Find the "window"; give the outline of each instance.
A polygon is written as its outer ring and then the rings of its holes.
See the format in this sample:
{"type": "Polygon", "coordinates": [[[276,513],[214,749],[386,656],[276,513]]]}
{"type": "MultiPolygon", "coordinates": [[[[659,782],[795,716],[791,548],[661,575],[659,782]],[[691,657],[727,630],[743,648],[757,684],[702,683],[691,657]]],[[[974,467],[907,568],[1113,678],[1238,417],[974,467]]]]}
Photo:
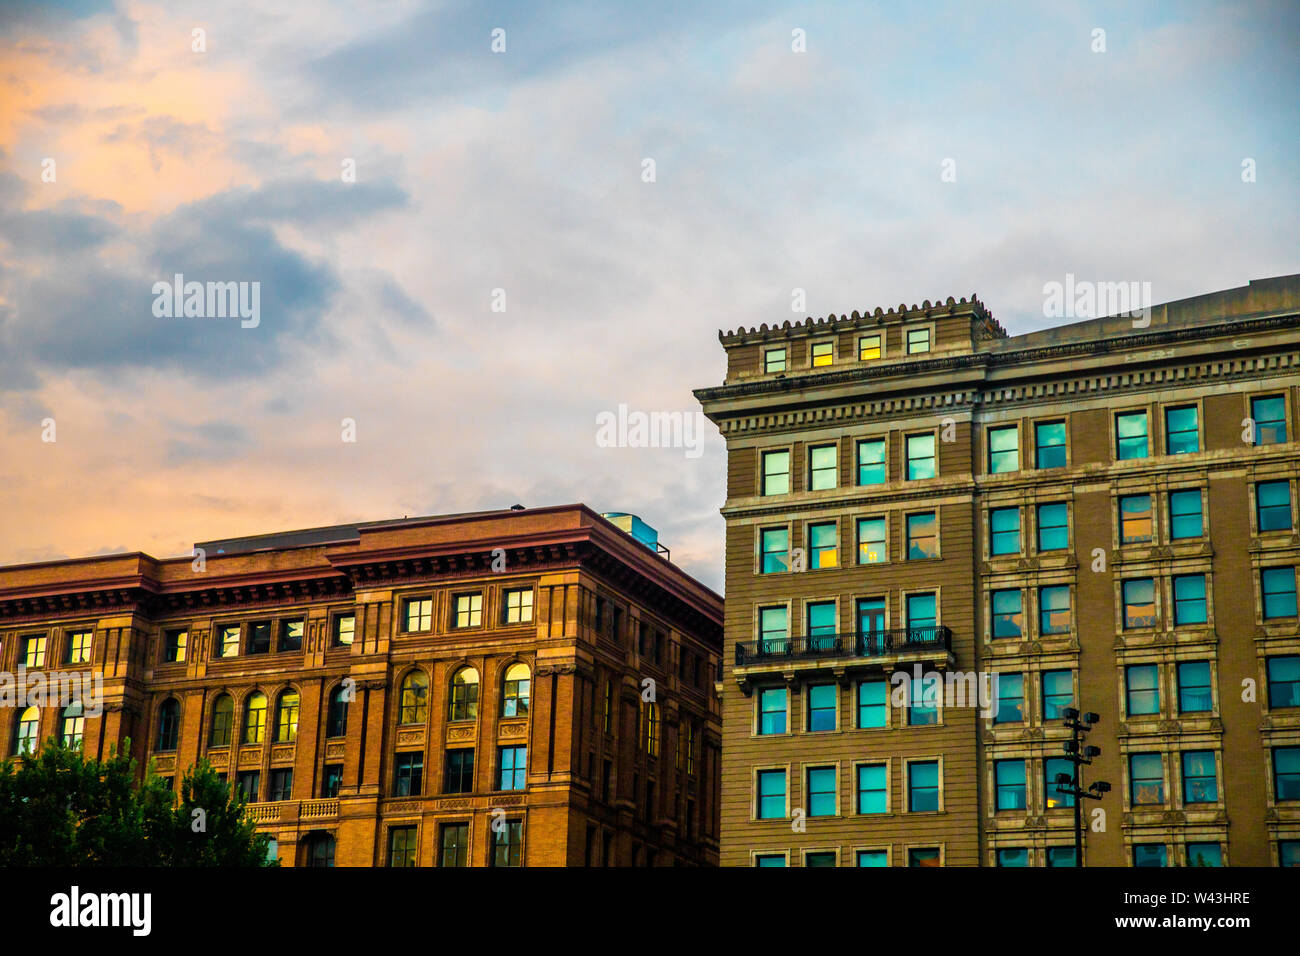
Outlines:
{"type": "Polygon", "coordinates": [[[1270,709],[1300,707],[1300,656],[1294,655],[1268,657],[1266,665],[1268,684],[1268,697],[1270,709]]]}
{"type": "Polygon", "coordinates": [[[405,601],[405,610],[404,619],[406,632],[426,631],[432,629],[432,598],[417,598],[405,601]]]}
{"type": "Polygon", "coordinates": [[[300,703],[300,698],[297,692],[288,690],[281,693],[277,702],[276,723],[276,742],[281,743],[292,742],[296,740],[300,703]]]}
{"type": "Polygon", "coordinates": [[[866,649],[867,653],[872,653],[878,648],[885,629],[885,600],[881,598],[864,598],[857,601],[857,633],[859,637],[869,638],[866,649]]]}
{"type": "Polygon", "coordinates": [[[474,752],[472,748],[447,751],[446,757],[446,769],[444,783],[444,793],[471,793],[474,788],[474,752]]]}
{"type": "Polygon", "coordinates": [[[879,868],[888,867],[888,853],[884,850],[861,850],[857,852],[857,867],[879,868]]]}
{"type": "Polygon", "coordinates": [[[807,769],[806,784],[809,817],[830,816],[836,815],[837,807],[836,767],[816,767],[807,769]]]}
{"type": "Polygon", "coordinates": [[[1220,843],[1188,843],[1186,847],[1187,855],[1187,866],[1192,867],[1222,867],[1222,853],[1220,843]]]}
{"type": "Polygon", "coordinates": [[[1178,663],[1176,668],[1178,684],[1179,714],[1206,713],[1212,711],[1212,695],[1210,665],[1208,661],[1187,661],[1178,663]]]}
{"type": "Polygon", "coordinates": [[[337,738],[344,737],[347,731],[348,709],[350,692],[346,686],[338,686],[330,694],[327,712],[326,733],[327,738],[337,738]]]}
{"type": "Polygon", "coordinates": [[[336,843],[334,837],[328,834],[319,833],[307,838],[306,865],[310,867],[334,867],[335,851],[336,843]]]}
{"type": "Polygon", "coordinates": [[[613,710],[613,682],[606,679],[603,706],[603,727],[604,733],[608,734],[612,732],[613,710]]]}
{"type": "Polygon", "coordinates": [[[1217,801],[1217,781],[1214,752],[1210,751],[1186,751],[1182,755],[1183,793],[1183,803],[1212,803],[1217,801]]]}
{"type": "Polygon", "coordinates": [[[1035,468],[1042,469],[1063,468],[1067,465],[1066,446],[1066,427],[1063,421],[1035,423],[1035,468]]]}
{"type": "Polygon", "coordinates": [[[785,572],[789,570],[789,530],[785,528],[772,528],[760,530],[760,573],[764,574],[785,572]]]}
{"type": "Polygon", "coordinates": [[[834,343],[829,341],[823,342],[813,343],[811,347],[811,367],[823,367],[831,365],[833,361],[834,343]]]}
{"type": "Polygon", "coordinates": [[[292,768],[276,768],[271,770],[270,779],[270,792],[268,798],[271,802],[287,801],[291,798],[293,774],[292,768]]]}
{"type": "Polygon", "coordinates": [[[906,452],[906,480],[920,480],[934,478],[936,474],[935,445],[935,435],[931,433],[908,435],[905,442],[906,452]]]}
{"type": "Polygon", "coordinates": [[[1181,575],[1173,577],[1174,607],[1174,619],[1176,625],[1195,624],[1203,624],[1207,622],[1206,579],[1204,575],[1181,575]]]}
{"type": "Polygon", "coordinates": [[[529,709],[531,680],[529,666],[523,663],[515,663],[506,669],[503,696],[502,716],[506,718],[526,716],[529,709]]]}
{"type": "Polygon", "coordinates": [[[333,645],[338,646],[351,646],[354,640],[355,626],[355,615],[348,615],[336,616],[333,623],[333,645]]]}
{"type": "Polygon", "coordinates": [[[27,669],[45,667],[47,638],[43,636],[31,636],[24,639],[23,654],[24,664],[27,669]]]}
{"type": "Polygon", "coordinates": [[[868,729],[887,727],[888,705],[888,684],[884,681],[863,681],[858,684],[857,717],[857,725],[859,729],[868,729]]]}
{"type": "Polygon", "coordinates": [[[482,625],[482,594],[475,593],[458,595],[454,597],[454,627],[459,628],[476,627],[482,625]]]}
{"type": "Polygon", "coordinates": [[[1070,630],[1071,622],[1071,612],[1069,586],[1062,585],[1039,588],[1039,609],[1040,613],[1039,630],[1041,635],[1067,634],[1070,630]]]}
{"type": "Polygon", "coordinates": [[[507,820],[502,828],[492,830],[492,854],[490,861],[492,867],[522,867],[522,820],[507,820]]]}
{"type": "Polygon", "coordinates": [[[1197,538],[1203,535],[1202,505],[1201,492],[1197,489],[1172,492],[1169,497],[1171,539],[1197,538]]]}
{"type": "Polygon", "coordinates": [[[866,439],[857,443],[858,462],[858,484],[863,486],[887,483],[886,452],[886,439],[866,439]]]}
{"type": "Polygon", "coordinates": [[[1167,847],[1163,844],[1135,844],[1133,848],[1133,867],[1167,867],[1167,847]]]}
{"type": "Polygon", "coordinates": [[[389,828],[388,867],[415,867],[417,863],[417,839],[415,826],[395,826],[389,828]]]}
{"type": "Polygon", "coordinates": [[[233,698],[228,694],[222,694],[216,698],[213,707],[213,714],[209,737],[209,748],[221,748],[228,747],[231,742],[234,721],[233,709],[233,698]]]}
{"type": "Polygon", "coordinates": [[[836,606],[834,601],[810,603],[806,607],[806,633],[809,650],[826,651],[835,651],[837,630],[836,615],[836,606]]]}
{"type": "Polygon", "coordinates": [[[934,812],[939,810],[939,761],[915,761],[908,764],[908,811],[913,812],[934,812]]]}
{"type": "Polygon", "coordinates": [[[30,754],[36,751],[39,738],[39,709],[34,706],[29,706],[20,715],[16,726],[14,754],[30,754]]]}
{"type": "Polygon", "coordinates": [[[918,560],[938,557],[938,538],[936,512],[907,515],[905,520],[907,553],[908,560],[918,560]]]}
{"type": "Polygon", "coordinates": [[[694,721],[687,721],[685,727],[684,744],[686,771],[687,775],[694,775],[695,771],[696,737],[696,726],[694,721]]]}
{"type": "Polygon", "coordinates": [[[1067,549],[1069,545],[1068,518],[1068,509],[1065,503],[1042,504],[1037,507],[1038,550],[1042,552],[1067,549]]]}
{"type": "Polygon", "coordinates": [[[404,725],[409,724],[424,724],[427,719],[428,691],[428,679],[422,671],[416,670],[409,673],[404,679],[401,686],[399,705],[399,723],[404,725]]]}
{"type": "Polygon", "coordinates": [[[188,632],[182,628],[177,630],[169,630],[164,633],[164,662],[185,662],[186,654],[188,638],[188,632]]]}
{"type": "Polygon", "coordinates": [[[938,848],[908,848],[908,867],[932,868],[940,867],[940,853],[938,848]]]}
{"type": "Polygon", "coordinates": [[[757,793],[757,819],[777,819],[784,818],[786,814],[786,775],[784,770],[763,770],[756,773],[757,793]]]}
{"type": "Polygon", "coordinates": [[[859,336],[858,343],[859,361],[872,361],[879,360],[882,356],[882,334],[859,336]]]}
{"type": "Polygon", "coordinates": [[[909,726],[925,726],[938,724],[938,685],[923,679],[910,681],[910,696],[907,714],[907,722],[909,726]]]}
{"type": "Polygon", "coordinates": [[[888,783],[887,764],[864,764],[857,767],[857,813],[862,814],[887,813],[888,808],[888,783]]]}
{"type": "Polygon", "coordinates": [[[524,790],[526,773],[526,747],[522,746],[499,747],[499,758],[500,774],[498,790],[505,791],[524,790]]]}
{"type": "Polygon", "coordinates": [[[258,802],[260,797],[260,771],[256,770],[238,772],[236,785],[246,802],[258,802]]]}
{"type": "Polygon", "coordinates": [[[1273,747],[1274,794],[1275,800],[1300,800],[1300,747],[1273,747]]]}
{"type": "Polygon", "coordinates": [[[440,826],[439,857],[438,866],[443,867],[463,867],[467,865],[468,845],[468,823],[447,823],[440,826]]]}
{"type": "Polygon", "coordinates": [[[887,518],[859,518],[857,526],[858,564],[884,563],[887,559],[887,518]]]}
{"type": "Polygon", "coordinates": [[[301,651],[305,624],[302,620],[282,622],[279,643],[277,650],[280,652],[301,651]]]}
{"type": "Polygon", "coordinates": [[[59,734],[61,742],[66,746],[72,748],[80,747],[83,741],[84,725],[84,713],[82,705],[79,701],[74,701],[61,712],[59,734]]]}
{"type": "Polygon", "coordinates": [[[1146,458],[1149,454],[1148,427],[1148,414],[1144,411],[1116,414],[1117,459],[1126,460],[1146,458]]]}
{"type": "Polygon", "coordinates": [[[642,738],[646,752],[649,757],[657,757],[659,750],[659,707],[657,703],[641,701],[643,734],[642,738]]]}
{"type": "Polygon", "coordinates": [[[1255,424],[1255,445],[1281,444],[1287,441],[1285,404],[1283,396],[1251,398],[1251,416],[1255,424]]]}
{"type": "Polygon", "coordinates": [[[1044,759],[1044,781],[1045,803],[1046,809],[1067,808],[1073,808],[1075,801],[1075,796],[1071,793],[1061,793],[1058,788],[1057,778],[1063,774],[1073,783],[1075,766],[1068,758],[1054,757],[1044,759]]]}
{"type": "Polygon", "coordinates": [[[993,639],[1011,638],[1023,637],[1023,621],[1022,592],[1017,589],[1006,589],[991,592],[992,635],[993,639]]]}
{"type": "Polygon", "coordinates": [[[1074,697],[1073,682],[1073,673],[1069,670],[1051,670],[1042,672],[1043,720],[1063,719],[1063,710],[1072,706],[1074,697]]]}
{"type": "Polygon", "coordinates": [[[271,644],[271,621],[254,622],[249,625],[249,639],[248,654],[266,654],[270,652],[271,644]]]}
{"type": "Polygon", "coordinates": [[[992,556],[1020,554],[1021,550],[1020,539],[1020,512],[1018,508],[998,508],[990,510],[990,530],[991,534],[990,551],[992,556]]]}
{"type": "Polygon", "coordinates": [[[1001,848],[996,851],[996,863],[998,867],[1020,868],[1028,866],[1028,848],[1001,848]]]}
{"type": "Polygon", "coordinates": [[[1154,580],[1149,578],[1123,580],[1121,587],[1124,609],[1124,625],[1125,629],[1138,628],[1147,628],[1156,626],[1154,580]]]}
{"type": "Polygon", "coordinates": [[[462,667],[453,677],[450,707],[450,720],[476,720],[479,694],[479,674],[473,667],[462,667]]]}
{"type": "Polygon", "coordinates": [[[92,630],[78,630],[69,633],[65,663],[71,664],[88,663],[91,658],[92,630]]]}
{"type": "Polygon", "coordinates": [[[906,348],[908,354],[917,354],[929,352],[931,345],[931,330],[927,327],[915,328],[906,330],[906,348]]]}
{"type": "Polygon", "coordinates": [[[994,716],[994,724],[1018,724],[1024,722],[1024,684],[1023,675],[1019,673],[998,673],[996,677],[995,685],[996,691],[996,706],[994,716]]]}
{"type": "Polygon", "coordinates": [[[838,483],[838,448],[834,445],[809,447],[809,490],[826,490],[836,488],[838,483]]]}
{"type": "Polygon", "coordinates": [[[1281,840],[1278,844],[1279,866],[1286,867],[1300,867],[1300,840],[1281,840]]]}
{"type": "Polygon", "coordinates": [[[764,371],[769,374],[782,372],[786,371],[787,365],[786,361],[787,355],[785,348],[775,348],[764,351],[764,371]]]}
{"type": "Polygon", "coordinates": [[[253,692],[246,701],[244,712],[244,727],[243,744],[260,744],[264,742],[267,707],[267,697],[260,692],[253,692]]]}
{"type": "Polygon", "coordinates": [[[836,730],[837,693],[835,684],[821,684],[808,687],[806,696],[807,707],[806,730],[810,732],[831,731],[836,730]]]}
{"type": "Polygon", "coordinates": [[[1024,810],[1026,806],[1026,784],[1025,760],[994,760],[995,778],[995,798],[997,810],[1024,810]]]}
{"type": "Polygon", "coordinates": [[[1158,669],[1155,664],[1129,665],[1125,669],[1126,691],[1126,708],[1128,716],[1155,715],[1160,713],[1160,702],[1158,682],[1158,669]]]}
{"type": "Polygon", "coordinates": [[[1151,805],[1160,805],[1164,803],[1163,775],[1163,759],[1160,753],[1130,754],[1130,788],[1131,802],[1134,806],[1151,805]]]}
{"type": "Polygon", "coordinates": [[[934,639],[933,631],[937,624],[937,610],[936,595],[931,592],[906,595],[906,604],[908,640],[918,642],[934,639]]]}
{"type": "Polygon", "coordinates": [[[755,856],[755,866],[763,868],[782,868],[786,867],[786,858],[784,854],[759,854],[755,856]]]}
{"type": "MultiPolygon", "coordinates": [[[[525,589],[509,589],[504,592],[505,603],[504,618],[504,624],[516,624],[533,622],[534,591],[531,587],[525,589]]],[[[481,595],[479,597],[481,610],[481,595]]]]}
{"type": "Polygon", "coordinates": [[[1293,526],[1291,511],[1290,481],[1281,481],[1261,482],[1256,485],[1256,507],[1257,527],[1260,532],[1284,530],[1291,530],[1293,526]]]}
{"type": "Polygon", "coordinates": [[[340,791],[343,773],[343,764],[329,764],[324,767],[322,782],[321,798],[334,798],[338,796],[340,791]]]}
{"type": "Polygon", "coordinates": [[[760,653],[784,653],[788,648],[788,618],[787,607],[769,607],[759,609],[760,627],[760,653]]]}
{"type": "Polygon", "coordinates": [[[1151,495],[1146,494],[1124,496],[1119,499],[1120,544],[1145,543],[1153,541],[1153,529],[1151,495]]]}
{"type": "Polygon", "coordinates": [[[762,495],[766,496],[790,493],[790,454],[789,450],[763,452],[762,457],[762,495]]]}
{"type": "Polygon", "coordinates": [[[238,656],[240,638],[240,629],[238,625],[232,625],[221,628],[220,654],[223,659],[238,656]]]}
{"type": "Polygon", "coordinates": [[[1075,849],[1072,847],[1050,847],[1047,851],[1047,866],[1053,868],[1058,868],[1075,867],[1075,849]]]}
{"type": "Polygon", "coordinates": [[[808,529],[809,541],[809,569],[821,569],[838,567],[837,525],[833,522],[809,525],[808,529]]]}
{"type": "Polygon", "coordinates": [[[1294,567],[1275,567],[1261,570],[1261,588],[1263,604],[1263,618],[1268,619],[1297,617],[1296,577],[1294,567]]]}
{"type": "Polygon", "coordinates": [[[1196,405],[1165,409],[1166,439],[1166,454],[1171,455],[1193,453],[1200,450],[1199,443],[1198,410],[1196,405]]]}
{"type": "Polygon", "coordinates": [[[1018,426],[1001,426],[988,429],[987,474],[996,474],[1016,472],[1020,469],[1018,439],[1019,435],[1018,426]]]}
{"type": "Polygon", "coordinates": [[[160,751],[173,751],[177,748],[180,714],[180,704],[175,698],[168,698],[161,706],[159,710],[157,734],[155,740],[155,750],[160,751]]]}

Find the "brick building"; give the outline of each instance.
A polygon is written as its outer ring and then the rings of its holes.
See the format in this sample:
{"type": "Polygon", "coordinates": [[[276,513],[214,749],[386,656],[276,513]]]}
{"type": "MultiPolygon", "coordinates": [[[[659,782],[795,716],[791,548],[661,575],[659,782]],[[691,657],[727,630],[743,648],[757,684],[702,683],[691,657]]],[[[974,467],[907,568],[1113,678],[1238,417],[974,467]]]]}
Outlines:
{"type": "Polygon", "coordinates": [[[101,757],[130,737],[133,751],[173,781],[202,755],[248,794],[259,829],[273,836],[282,865],[717,865],[720,718],[714,683],[721,642],[722,599],[670,563],[637,521],[640,541],[582,505],[387,521],[199,544],[204,557],[160,560],[138,553],[0,568],[0,670],[15,674],[102,677],[102,709],[56,701],[0,707],[0,737],[8,757],[58,732],[101,757]]]}
{"type": "Polygon", "coordinates": [[[1300,275],[1152,307],[1147,317],[1121,315],[1010,337],[974,297],[719,334],[728,359],[725,384],[695,392],[728,447],[721,860],[723,865],[1073,866],[1073,799],[1057,792],[1068,707],[1101,715],[1087,742],[1103,751],[1083,777],[1113,786],[1100,801],[1087,803],[1086,865],[1300,865],[1300,649],[1296,605],[1300,275]],[[925,684],[896,682],[899,673],[997,679],[997,698],[982,710],[958,681],[936,701],[925,684]]]}

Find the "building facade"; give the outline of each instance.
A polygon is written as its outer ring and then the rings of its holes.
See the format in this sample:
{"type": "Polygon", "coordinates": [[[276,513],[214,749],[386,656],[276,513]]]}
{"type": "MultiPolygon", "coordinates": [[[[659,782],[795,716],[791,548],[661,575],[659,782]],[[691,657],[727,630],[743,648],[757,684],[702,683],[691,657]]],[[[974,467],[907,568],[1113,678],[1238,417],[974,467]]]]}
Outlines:
{"type": "Polygon", "coordinates": [[[1101,749],[1082,781],[1108,781],[1112,790],[1084,807],[1084,865],[1300,865],[1300,634],[1297,630],[1297,400],[1300,395],[1300,275],[1152,307],[1148,312],[1009,336],[976,298],[719,333],[728,360],[725,384],[695,392],[728,447],[721,854],[723,866],[1074,866],[1074,798],[1058,792],[1068,707],[1099,715],[1086,743],[1101,749]]]}
{"type": "Polygon", "coordinates": [[[202,756],[247,794],[258,829],[272,835],[282,865],[554,866],[717,865],[719,836],[720,718],[715,679],[721,646],[722,600],[645,544],[581,505],[381,522],[199,544],[195,556],[161,561],[140,553],[0,568],[0,668],[31,686],[33,679],[100,682],[94,698],[23,700],[0,709],[0,736],[10,757],[56,733],[103,757],[131,738],[131,753],[174,782],[202,756]]]}

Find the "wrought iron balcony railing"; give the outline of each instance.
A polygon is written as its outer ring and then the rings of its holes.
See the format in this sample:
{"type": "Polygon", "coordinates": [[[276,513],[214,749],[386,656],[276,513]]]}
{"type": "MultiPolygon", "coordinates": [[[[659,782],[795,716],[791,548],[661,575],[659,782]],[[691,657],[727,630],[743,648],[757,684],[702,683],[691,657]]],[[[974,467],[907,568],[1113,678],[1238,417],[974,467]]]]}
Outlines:
{"type": "Polygon", "coordinates": [[[736,643],[735,662],[737,666],[746,666],[765,661],[852,657],[863,658],[879,657],[910,651],[951,651],[951,629],[945,626],[924,626],[841,634],[823,634],[807,636],[772,638],[736,643]]]}

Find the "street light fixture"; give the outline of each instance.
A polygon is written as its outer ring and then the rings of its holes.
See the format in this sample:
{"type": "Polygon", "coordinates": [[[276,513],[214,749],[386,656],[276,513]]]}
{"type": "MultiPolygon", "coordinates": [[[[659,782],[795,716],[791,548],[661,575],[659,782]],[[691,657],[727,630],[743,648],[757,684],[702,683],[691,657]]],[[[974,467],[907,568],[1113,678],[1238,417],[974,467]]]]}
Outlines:
{"type": "Polygon", "coordinates": [[[1061,773],[1056,775],[1057,792],[1074,796],[1075,850],[1075,867],[1082,867],[1082,824],[1081,799],[1100,800],[1111,788],[1107,781],[1094,781],[1086,790],[1081,787],[1080,765],[1091,764],[1094,757],[1101,756],[1101,748],[1083,744],[1084,737],[1101,718],[1095,712],[1087,712],[1081,715],[1077,708],[1065,708],[1062,713],[1065,727],[1071,731],[1071,738],[1063,742],[1063,751],[1074,766],[1073,774],[1061,773]]]}

